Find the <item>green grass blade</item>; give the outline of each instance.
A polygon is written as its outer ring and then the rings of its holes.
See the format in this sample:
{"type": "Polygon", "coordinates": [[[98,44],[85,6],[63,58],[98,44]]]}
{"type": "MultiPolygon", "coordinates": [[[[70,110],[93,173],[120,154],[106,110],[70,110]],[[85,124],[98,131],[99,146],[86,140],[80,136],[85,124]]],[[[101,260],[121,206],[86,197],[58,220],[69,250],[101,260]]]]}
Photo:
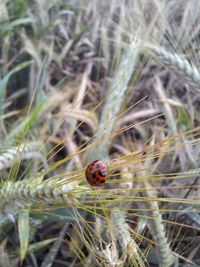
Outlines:
{"type": "Polygon", "coordinates": [[[15,27],[28,24],[33,23],[34,21],[33,19],[28,17],[29,18],[23,18],[17,19],[9,23],[2,24],[0,28],[0,38],[4,36],[7,32],[13,31],[15,27]]]}
{"type": "Polygon", "coordinates": [[[69,223],[66,223],[60,233],[58,237],[58,239],[56,239],[53,245],[49,251],[49,252],[45,257],[41,265],[41,267],[45,267],[46,266],[51,267],[55,258],[57,254],[61,244],[63,241],[63,239],[66,233],[67,229],[69,225],[69,223]]]}
{"type": "Polygon", "coordinates": [[[8,82],[12,75],[20,71],[25,68],[31,64],[31,61],[25,61],[27,62],[22,62],[24,63],[19,64],[8,73],[7,74],[1,81],[0,84],[0,112],[1,114],[3,110],[3,106],[5,98],[5,93],[8,82]]]}
{"type": "Polygon", "coordinates": [[[28,250],[29,236],[29,212],[28,210],[24,210],[20,212],[18,216],[18,228],[20,243],[20,256],[22,262],[26,255],[28,250]]]}
{"type": "Polygon", "coordinates": [[[27,252],[28,253],[33,253],[39,251],[46,246],[47,246],[51,243],[55,241],[56,241],[57,238],[52,238],[50,239],[45,240],[38,242],[34,243],[29,245],[27,252]]]}

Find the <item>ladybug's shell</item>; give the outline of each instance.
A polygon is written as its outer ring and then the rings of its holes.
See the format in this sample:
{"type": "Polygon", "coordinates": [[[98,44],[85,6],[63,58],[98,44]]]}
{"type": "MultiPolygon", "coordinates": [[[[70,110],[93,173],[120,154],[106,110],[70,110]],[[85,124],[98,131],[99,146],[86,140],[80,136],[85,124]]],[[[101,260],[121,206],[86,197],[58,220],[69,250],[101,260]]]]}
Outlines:
{"type": "Polygon", "coordinates": [[[105,182],[108,176],[108,169],[107,165],[103,162],[99,160],[95,160],[94,162],[90,163],[87,167],[85,172],[85,176],[89,184],[93,186],[102,186],[105,182]]]}

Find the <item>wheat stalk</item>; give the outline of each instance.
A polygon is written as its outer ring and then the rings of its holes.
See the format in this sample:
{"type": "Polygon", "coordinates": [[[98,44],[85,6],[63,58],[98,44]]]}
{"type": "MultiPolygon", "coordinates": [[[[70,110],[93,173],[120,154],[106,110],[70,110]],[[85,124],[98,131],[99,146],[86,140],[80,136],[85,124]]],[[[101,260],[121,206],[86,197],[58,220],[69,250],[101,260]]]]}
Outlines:
{"type": "MultiPolygon", "coordinates": [[[[117,130],[115,128],[116,119],[119,113],[125,105],[125,100],[127,95],[129,83],[134,71],[138,58],[140,50],[135,43],[131,43],[127,48],[123,55],[121,59],[118,67],[115,72],[113,80],[109,91],[106,97],[106,100],[101,117],[95,141],[101,140],[110,135],[113,130],[117,130]]],[[[128,246],[131,251],[130,254],[134,251],[138,251],[138,248],[131,236],[128,225],[125,222],[124,214],[118,209],[111,209],[111,216],[115,229],[115,233],[117,238],[120,242],[124,251],[124,256],[128,250],[128,246]]],[[[108,157],[108,153],[109,149],[108,141],[102,141],[92,150],[88,151],[88,160],[93,160],[97,158],[103,159],[108,157]]],[[[142,267],[142,261],[139,257],[139,253],[135,253],[135,257],[142,267]]],[[[131,260],[134,261],[133,257],[131,260]]]]}
{"type": "Polygon", "coordinates": [[[40,150],[42,145],[41,142],[29,142],[27,143],[23,143],[21,144],[17,147],[11,147],[7,149],[3,150],[3,152],[0,156],[0,170],[2,170],[10,167],[19,160],[27,159],[28,158],[38,158],[42,160],[44,160],[40,150]]]}
{"type": "MultiPolygon", "coordinates": [[[[135,66],[136,66],[139,53],[139,49],[135,43],[131,43],[127,48],[122,57],[119,65],[115,72],[110,89],[106,96],[106,100],[100,120],[95,141],[101,140],[105,139],[105,137],[110,135],[113,130],[115,129],[116,119],[119,113],[125,105],[125,101],[127,94],[128,89],[128,85],[132,76],[135,66]]],[[[107,141],[103,142],[102,141],[95,147],[95,151],[90,149],[88,152],[88,160],[98,157],[104,158],[108,156],[108,151],[109,147],[107,141]]]]}
{"type": "Polygon", "coordinates": [[[23,181],[11,182],[5,182],[0,190],[1,203],[1,207],[9,202],[11,206],[14,203],[24,207],[38,204],[47,205],[62,204],[64,203],[69,206],[73,204],[77,203],[79,197],[89,189],[78,186],[78,182],[65,182],[60,183],[55,181],[55,179],[49,179],[41,182],[42,178],[43,177],[39,177],[34,179],[28,180],[30,179],[24,179],[23,181]]]}
{"type": "Polygon", "coordinates": [[[114,229],[120,245],[122,248],[124,253],[127,253],[131,258],[131,262],[137,264],[137,266],[144,267],[145,265],[139,253],[140,251],[136,243],[132,237],[130,236],[130,232],[128,224],[126,223],[124,214],[121,212],[119,208],[116,207],[111,210],[111,220],[114,226],[114,229]]]}
{"type": "MultiPolygon", "coordinates": [[[[170,248],[166,235],[165,229],[162,221],[162,217],[160,213],[158,203],[155,201],[148,201],[150,202],[146,203],[145,204],[149,210],[150,209],[149,215],[150,215],[152,219],[150,223],[150,228],[154,238],[158,245],[160,264],[161,267],[167,267],[171,266],[174,262],[174,258],[171,252],[170,248]]],[[[150,186],[148,182],[144,182],[144,186],[146,189],[145,195],[149,198],[154,198],[155,196],[152,190],[147,190],[151,187],[150,186]]]]}
{"type": "Polygon", "coordinates": [[[179,75],[183,77],[190,86],[199,94],[200,92],[200,74],[196,66],[188,61],[187,59],[182,57],[176,53],[172,53],[167,50],[163,47],[150,43],[145,43],[143,47],[144,51],[145,51],[161,61],[161,62],[174,72],[179,75]]]}

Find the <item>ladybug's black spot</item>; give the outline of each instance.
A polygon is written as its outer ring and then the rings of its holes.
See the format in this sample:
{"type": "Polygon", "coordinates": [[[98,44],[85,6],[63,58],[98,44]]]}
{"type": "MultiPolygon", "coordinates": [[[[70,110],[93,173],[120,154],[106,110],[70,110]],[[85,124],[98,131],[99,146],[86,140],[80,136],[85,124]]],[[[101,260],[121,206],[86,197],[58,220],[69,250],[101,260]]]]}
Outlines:
{"type": "Polygon", "coordinates": [[[99,176],[104,176],[104,175],[101,170],[99,171],[98,172],[99,176]]]}
{"type": "Polygon", "coordinates": [[[96,180],[96,174],[94,172],[92,176],[94,180],[95,178],[96,180]]]}
{"type": "Polygon", "coordinates": [[[97,182],[101,181],[101,179],[97,177],[96,176],[96,180],[97,182]]]}

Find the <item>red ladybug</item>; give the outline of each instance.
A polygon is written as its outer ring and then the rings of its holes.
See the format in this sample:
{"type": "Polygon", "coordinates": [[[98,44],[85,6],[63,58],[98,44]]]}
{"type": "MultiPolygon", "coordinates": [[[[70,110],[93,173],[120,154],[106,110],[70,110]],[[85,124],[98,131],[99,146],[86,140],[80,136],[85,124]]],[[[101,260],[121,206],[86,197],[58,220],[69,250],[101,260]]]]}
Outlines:
{"type": "Polygon", "coordinates": [[[99,160],[96,160],[94,161],[88,165],[85,172],[85,176],[88,182],[91,186],[102,186],[105,182],[108,176],[108,169],[107,165],[103,162],[99,160]]]}

